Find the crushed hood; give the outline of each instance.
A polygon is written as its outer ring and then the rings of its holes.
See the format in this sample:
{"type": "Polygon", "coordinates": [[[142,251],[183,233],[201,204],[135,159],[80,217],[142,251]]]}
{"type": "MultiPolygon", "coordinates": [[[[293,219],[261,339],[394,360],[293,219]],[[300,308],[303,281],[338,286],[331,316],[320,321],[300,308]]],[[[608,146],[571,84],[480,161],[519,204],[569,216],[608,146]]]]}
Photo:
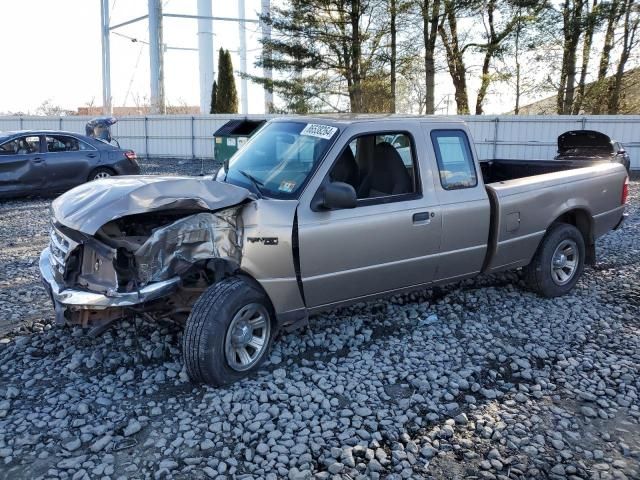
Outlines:
{"type": "Polygon", "coordinates": [[[214,181],[211,177],[128,176],[124,177],[101,179],[86,183],[67,192],[56,199],[52,204],[53,215],[56,221],[72,229],[91,235],[108,222],[126,216],[164,210],[212,211],[239,204],[252,195],[248,190],[231,184],[214,181]]]}

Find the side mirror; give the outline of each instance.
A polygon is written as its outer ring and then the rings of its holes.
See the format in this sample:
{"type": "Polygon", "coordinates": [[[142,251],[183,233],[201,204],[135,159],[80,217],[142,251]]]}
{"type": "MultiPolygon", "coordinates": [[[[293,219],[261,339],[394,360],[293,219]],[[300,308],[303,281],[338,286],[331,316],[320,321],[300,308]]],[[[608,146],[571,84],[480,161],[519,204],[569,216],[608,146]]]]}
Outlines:
{"type": "Polygon", "coordinates": [[[320,191],[316,202],[313,203],[317,204],[312,206],[314,210],[329,209],[335,210],[340,209],[355,208],[357,204],[357,196],[354,187],[344,182],[330,182],[320,191]]]}
{"type": "Polygon", "coordinates": [[[625,149],[619,149],[617,153],[617,154],[622,155],[623,155],[627,152],[626,151],[625,149]]]}

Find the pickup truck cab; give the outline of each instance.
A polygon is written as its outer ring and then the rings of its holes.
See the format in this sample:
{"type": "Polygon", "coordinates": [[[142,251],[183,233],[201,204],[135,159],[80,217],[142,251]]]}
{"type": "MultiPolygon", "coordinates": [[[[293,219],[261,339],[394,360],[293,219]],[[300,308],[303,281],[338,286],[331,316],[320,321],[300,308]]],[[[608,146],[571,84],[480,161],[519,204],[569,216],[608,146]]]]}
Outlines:
{"type": "Polygon", "coordinates": [[[623,165],[604,163],[587,166],[558,161],[478,160],[465,123],[433,117],[320,117],[277,118],[269,122],[218,172],[217,177],[128,177],[100,180],[68,192],[53,203],[52,243],[41,255],[40,268],[59,321],[102,329],[114,320],[129,315],[186,317],[183,345],[186,369],[193,380],[219,386],[236,380],[259,366],[278,328],[304,325],[313,313],[337,306],[472,277],[479,274],[523,267],[529,287],[546,298],[564,294],[573,288],[587,263],[595,262],[595,240],[622,223],[629,179],[623,165]]]}

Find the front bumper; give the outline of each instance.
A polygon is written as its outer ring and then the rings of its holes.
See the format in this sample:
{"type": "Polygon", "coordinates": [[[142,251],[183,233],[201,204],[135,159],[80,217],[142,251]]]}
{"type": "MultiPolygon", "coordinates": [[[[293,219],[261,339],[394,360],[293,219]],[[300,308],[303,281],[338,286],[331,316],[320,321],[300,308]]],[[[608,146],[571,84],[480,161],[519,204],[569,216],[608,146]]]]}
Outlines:
{"type": "Polygon", "coordinates": [[[75,310],[100,310],[108,308],[130,307],[161,298],[171,293],[177,289],[180,283],[180,277],[174,277],[165,281],[152,283],[135,292],[114,292],[107,295],[88,291],[64,288],[55,279],[50,258],[50,251],[48,247],[41,253],[39,264],[42,279],[46,289],[52,298],[57,313],[62,308],[69,307],[75,310]]]}

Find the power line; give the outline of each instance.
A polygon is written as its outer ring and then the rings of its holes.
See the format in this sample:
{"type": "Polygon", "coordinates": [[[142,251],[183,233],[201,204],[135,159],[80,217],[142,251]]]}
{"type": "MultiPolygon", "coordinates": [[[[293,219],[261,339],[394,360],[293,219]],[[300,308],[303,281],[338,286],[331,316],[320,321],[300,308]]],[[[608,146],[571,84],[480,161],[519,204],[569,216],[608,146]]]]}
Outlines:
{"type": "Polygon", "coordinates": [[[140,59],[142,55],[142,53],[145,47],[141,44],[137,59],[132,73],[126,93],[124,98],[123,105],[125,108],[126,106],[126,102],[131,90],[133,82],[138,70],[140,59]]]}
{"type": "Polygon", "coordinates": [[[148,41],[137,39],[139,38],[129,36],[118,32],[112,31],[111,34],[116,35],[131,41],[133,43],[141,43],[146,45],[150,45],[148,41]]]}
{"type": "Polygon", "coordinates": [[[113,0],[110,11],[109,16],[108,22],[110,26],[111,23],[111,16],[116,5],[117,1],[118,0],[113,0]]]}

